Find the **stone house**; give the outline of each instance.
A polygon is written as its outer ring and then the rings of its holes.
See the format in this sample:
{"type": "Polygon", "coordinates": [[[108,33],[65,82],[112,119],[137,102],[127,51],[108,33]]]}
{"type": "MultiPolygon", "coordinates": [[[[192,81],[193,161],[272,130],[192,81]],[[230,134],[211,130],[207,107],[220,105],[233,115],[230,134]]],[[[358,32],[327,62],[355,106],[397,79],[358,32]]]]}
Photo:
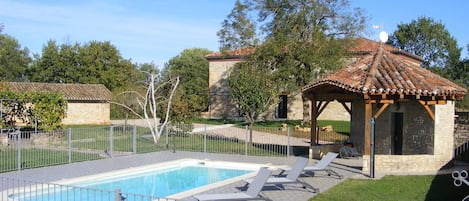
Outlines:
{"type": "MultiPolygon", "coordinates": [[[[466,93],[465,89],[448,80],[421,67],[421,58],[390,46],[364,39],[360,39],[356,50],[360,52],[354,56],[347,65],[324,78],[303,87],[302,91],[312,103],[311,114],[316,115],[323,109],[319,102],[337,101],[350,104],[351,118],[351,131],[350,138],[352,142],[363,155],[363,171],[368,172],[372,166],[378,174],[434,173],[453,159],[454,145],[453,133],[454,129],[455,101],[463,98],[466,93]],[[372,158],[375,163],[370,163],[372,158]]],[[[312,128],[311,139],[312,147],[319,146],[313,142],[317,142],[317,135],[312,128]]],[[[316,119],[312,118],[312,126],[316,126],[316,119]]]]}
{"type": "MultiPolygon", "coordinates": [[[[230,119],[242,117],[235,103],[231,98],[227,79],[230,69],[236,64],[243,61],[243,58],[250,53],[251,49],[239,49],[241,50],[230,51],[225,54],[220,52],[210,54],[205,57],[209,63],[209,105],[208,112],[204,114],[204,118],[225,119],[230,119]]],[[[295,92],[284,92],[278,95],[278,99],[277,103],[271,106],[269,110],[260,115],[261,118],[271,120],[299,120],[303,119],[303,103],[300,90],[295,92]]],[[[350,114],[339,102],[332,102],[326,110],[320,115],[318,119],[339,120],[350,121],[350,114]]]]}
{"type": "Polygon", "coordinates": [[[35,92],[57,92],[62,94],[67,101],[67,106],[65,118],[63,119],[62,124],[67,125],[90,124],[110,124],[110,102],[111,93],[103,84],[71,84],[49,83],[25,82],[4,82],[5,87],[14,92],[26,91],[35,92]]]}

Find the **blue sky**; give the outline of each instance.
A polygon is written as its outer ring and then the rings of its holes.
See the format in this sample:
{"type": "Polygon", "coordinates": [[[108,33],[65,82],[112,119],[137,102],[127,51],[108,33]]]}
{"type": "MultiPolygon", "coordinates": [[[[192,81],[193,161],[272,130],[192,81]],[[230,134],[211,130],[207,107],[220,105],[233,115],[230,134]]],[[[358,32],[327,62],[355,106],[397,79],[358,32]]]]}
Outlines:
{"type": "MultiPolygon", "coordinates": [[[[138,0],[134,1],[122,0],[72,0],[68,1],[52,0],[0,0],[0,21],[4,26],[3,32],[14,37],[23,47],[27,47],[32,53],[41,53],[43,45],[51,38],[59,43],[85,43],[93,40],[102,41],[109,41],[118,48],[123,57],[137,63],[152,62],[161,67],[170,59],[178,54],[184,49],[197,47],[217,51],[219,46],[216,32],[221,28],[221,24],[233,7],[235,0],[138,0]]],[[[447,29],[458,41],[459,46],[464,47],[463,58],[468,56],[466,46],[469,42],[469,2],[462,0],[443,1],[439,0],[397,0],[389,1],[367,0],[351,0],[352,7],[362,7],[370,18],[367,38],[377,39],[380,30],[373,29],[371,25],[383,25],[386,32],[391,33],[396,30],[398,23],[408,23],[420,16],[432,17],[435,21],[441,21],[447,29]]]]}

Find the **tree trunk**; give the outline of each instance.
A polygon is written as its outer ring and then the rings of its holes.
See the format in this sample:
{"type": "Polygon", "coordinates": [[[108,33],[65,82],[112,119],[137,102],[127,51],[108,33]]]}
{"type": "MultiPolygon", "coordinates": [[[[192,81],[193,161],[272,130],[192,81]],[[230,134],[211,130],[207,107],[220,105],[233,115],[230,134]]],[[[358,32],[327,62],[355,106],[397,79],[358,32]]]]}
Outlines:
{"type": "Polygon", "coordinates": [[[308,126],[310,126],[311,120],[310,110],[310,106],[309,101],[303,93],[302,95],[303,112],[303,119],[302,123],[303,127],[308,126]]]}
{"type": "Polygon", "coordinates": [[[252,146],[253,142],[253,128],[254,122],[250,122],[249,125],[249,142],[252,146]]]}

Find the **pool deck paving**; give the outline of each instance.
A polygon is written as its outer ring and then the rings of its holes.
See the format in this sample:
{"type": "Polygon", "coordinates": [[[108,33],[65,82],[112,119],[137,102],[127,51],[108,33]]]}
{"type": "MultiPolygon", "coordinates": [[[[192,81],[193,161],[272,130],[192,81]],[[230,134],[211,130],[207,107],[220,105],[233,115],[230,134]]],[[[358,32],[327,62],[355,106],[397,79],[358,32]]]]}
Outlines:
{"type": "MultiPolygon", "coordinates": [[[[53,183],[62,180],[86,176],[135,167],[168,162],[183,159],[193,159],[219,161],[241,162],[246,163],[264,164],[276,166],[291,166],[296,160],[296,156],[284,157],[268,157],[205,153],[181,152],[162,151],[158,152],[125,156],[91,161],[39,168],[4,173],[0,174],[0,177],[12,178],[45,183],[53,183]]],[[[330,188],[351,177],[359,177],[366,178],[361,169],[362,161],[357,159],[346,159],[336,158],[331,165],[331,168],[343,176],[342,180],[334,176],[328,176],[326,172],[317,172],[314,176],[308,175],[301,175],[301,180],[323,192],[330,188]]],[[[304,189],[301,185],[291,184],[280,186],[265,186],[261,193],[262,196],[274,201],[280,201],[293,200],[298,201],[307,200],[318,194],[309,189],[304,189]]],[[[242,180],[222,185],[206,191],[195,193],[196,194],[221,193],[230,193],[245,190],[245,184],[242,180]]],[[[195,200],[192,195],[188,195],[177,199],[183,201],[190,201],[195,200]]],[[[0,186],[0,190],[7,190],[10,186],[0,186]]],[[[309,165],[314,164],[318,160],[311,159],[309,165]]],[[[274,170],[274,174],[279,173],[274,170]]]]}

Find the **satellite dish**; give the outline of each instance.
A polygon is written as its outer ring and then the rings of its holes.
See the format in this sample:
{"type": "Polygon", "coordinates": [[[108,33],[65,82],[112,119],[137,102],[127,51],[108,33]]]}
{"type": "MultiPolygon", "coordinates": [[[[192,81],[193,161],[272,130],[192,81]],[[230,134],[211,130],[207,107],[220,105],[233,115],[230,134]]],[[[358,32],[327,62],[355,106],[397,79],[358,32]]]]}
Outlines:
{"type": "Polygon", "coordinates": [[[379,35],[380,40],[383,44],[384,43],[388,40],[388,34],[386,32],[382,31],[381,31],[379,35]]]}

